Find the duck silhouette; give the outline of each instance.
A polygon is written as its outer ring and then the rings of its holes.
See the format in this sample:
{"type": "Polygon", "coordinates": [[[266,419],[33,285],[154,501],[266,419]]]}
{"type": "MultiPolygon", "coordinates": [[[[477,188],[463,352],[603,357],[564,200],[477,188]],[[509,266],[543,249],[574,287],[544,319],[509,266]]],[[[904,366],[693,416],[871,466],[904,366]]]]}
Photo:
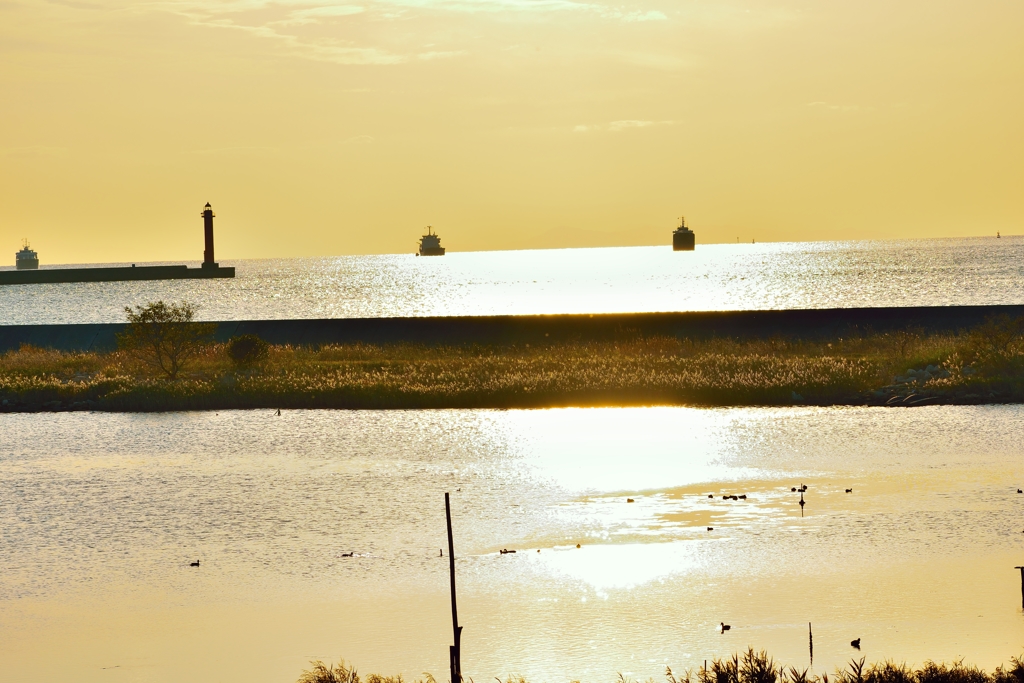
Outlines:
{"type": "Polygon", "coordinates": [[[714,529],[714,527],[708,526],[707,529],[707,531],[713,531],[714,529]]]}
{"type": "Polygon", "coordinates": [[[354,551],[350,552],[341,554],[341,557],[345,558],[354,557],[354,551]]]}
{"type": "Polygon", "coordinates": [[[731,629],[731,625],[727,625],[723,623],[725,622],[720,622],[719,631],[724,634],[724,632],[725,632],[731,629]]]}
{"type": "Polygon", "coordinates": [[[861,638],[857,638],[850,643],[852,647],[858,650],[860,650],[861,638]]]}
{"type": "Polygon", "coordinates": [[[193,567],[199,567],[200,565],[200,561],[198,560],[195,561],[190,563],[190,566],[193,567]]]}
{"type": "Polygon", "coordinates": [[[853,491],[853,489],[852,488],[848,488],[844,490],[846,491],[844,492],[848,493],[852,493],[853,491]]]}

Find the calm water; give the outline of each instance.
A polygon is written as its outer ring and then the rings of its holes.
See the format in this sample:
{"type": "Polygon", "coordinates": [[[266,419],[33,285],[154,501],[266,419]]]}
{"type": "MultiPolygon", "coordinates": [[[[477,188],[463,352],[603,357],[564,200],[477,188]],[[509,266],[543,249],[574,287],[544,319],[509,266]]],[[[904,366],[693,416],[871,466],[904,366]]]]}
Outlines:
{"type": "Polygon", "coordinates": [[[204,319],[256,319],[707,310],[965,304],[1024,304],[1024,237],[937,240],[699,245],[695,252],[672,252],[669,247],[649,247],[457,253],[431,258],[397,255],[223,262],[238,269],[234,280],[61,284],[0,287],[0,324],[103,322],[123,322],[123,307],[153,300],[187,300],[200,303],[204,319]]]}
{"type": "MultiPolygon", "coordinates": [[[[868,660],[966,659],[990,668],[1021,652],[1024,630],[1017,565],[1024,563],[1024,408],[1014,407],[703,409],[671,408],[510,411],[295,411],[277,417],[268,411],[118,415],[72,413],[0,416],[0,681],[293,681],[311,658],[350,658],[365,672],[445,675],[450,634],[442,492],[453,493],[465,671],[477,681],[520,672],[533,682],[655,677],[748,647],[766,648],[789,665],[810,666],[807,624],[814,624],[814,672],[829,671],[855,654],[848,641],[860,636],[868,660]],[[790,487],[808,483],[804,516],[790,487]],[[723,502],[726,493],[747,493],[746,501],[723,502]],[[713,629],[721,620],[733,626],[724,636],[713,629]]],[[[693,310],[1024,302],[1024,238],[701,246],[694,254],[642,248],[451,254],[434,259],[408,255],[236,262],[236,280],[0,287],[0,324],[120,321],[123,306],[161,298],[198,301],[207,319],[693,310]]]]}
{"type": "Polygon", "coordinates": [[[786,663],[809,666],[807,623],[814,624],[814,671],[829,671],[855,654],[848,641],[861,636],[869,661],[890,657],[910,662],[963,657],[990,668],[1021,652],[1024,636],[1017,565],[1024,561],[1024,457],[1021,406],[891,409],[572,409],[529,411],[295,411],[276,417],[269,411],[127,415],[68,413],[0,416],[0,681],[293,681],[309,659],[347,657],[368,671],[445,674],[450,633],[442,492],[452,491],[466,672],[478,681],[520,672],[534,681],[612,681],[617,673],[660,679],[666,663],[679,670],[748,646],[768,648],[786,663]],[[804,517],[790,487],[808,484],[804,517]],[[722,492],[746,493],[747,501],[723,502],[722,492]],[[734,627],[723,636],[713,629],[722,620],[734,627]]]}

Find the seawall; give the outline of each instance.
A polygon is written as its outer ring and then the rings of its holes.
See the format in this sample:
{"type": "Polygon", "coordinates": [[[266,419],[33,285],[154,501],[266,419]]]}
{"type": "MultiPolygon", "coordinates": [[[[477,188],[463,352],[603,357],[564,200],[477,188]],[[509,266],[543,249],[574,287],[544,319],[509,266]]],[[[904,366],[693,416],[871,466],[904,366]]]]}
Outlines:
{"type": "Polygon", "coordinates": [[[235,267],[189,268],[184,265],[171,265],[169,266],[147,266],[76,268],[56,268],[0,271],[0,285],[125,281],[188,279],[235,278],[235,267]]]}
{"type": "MultiPolygon", "coordinates": [[[[668,336],[699,339],[717,337],[750,338],[834,338],[855,334],[913,329],[925,332],[951,332],[971,328],[994,316],[1024,317],[1024,305],[1000,305],[996,306],[960,306],[695,312],[510,316],[378,318],[217,321],[216,338],[222,342],[240,334],[254,334],[273,344],[317,345],[361,342],[371,344],[410,343],[441,345],[547,343],[562,341],[604,341],[641,336],[668,336]]],[[[0,353],[26,344],[62,350],[108,350],[116,347],[116,334],[123,330],[125,324],[16,325],[0,326],[0,353]]]]}

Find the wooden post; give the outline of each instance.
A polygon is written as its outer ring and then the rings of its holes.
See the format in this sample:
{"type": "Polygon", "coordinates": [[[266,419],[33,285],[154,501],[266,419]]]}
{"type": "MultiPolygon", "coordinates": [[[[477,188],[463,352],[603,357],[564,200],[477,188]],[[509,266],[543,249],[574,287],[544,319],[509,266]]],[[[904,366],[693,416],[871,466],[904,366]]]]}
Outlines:
{"type": "Polygon", "coordinates": [[[809,646],[810,664],[813,668],[813,637],[811,625],[811,622],[808,623],[809,635],[809,646]]]}
{"type": "Polygon", "coordinates": [[[1016,566],[1015,569],[1021,570],[1021,579],[1022,601],[1022,609],[1024,609],[1024,566],[1016,566]]]}
{"type": "Polygon", "coordinates": [[[453,635],[454,645],[450,649],[451,683],[462,683],[461,668],[461,637],[462,627],[458,625],[455,573],[455,560],[452,529],[449,493],[445,492],[445,501],[448,539],[450,574],[450,589],[452,608],[453,635]]]}

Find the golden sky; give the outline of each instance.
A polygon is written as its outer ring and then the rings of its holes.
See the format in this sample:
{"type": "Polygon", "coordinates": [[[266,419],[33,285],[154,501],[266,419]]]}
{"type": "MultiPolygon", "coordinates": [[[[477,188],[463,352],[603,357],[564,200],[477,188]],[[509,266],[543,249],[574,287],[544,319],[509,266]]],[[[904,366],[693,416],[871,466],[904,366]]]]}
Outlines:
{"type": "Polygon", "coordinates": [[[600,0],[0,0],[0,262],[11,266],[22,237],[28,237],[44,263],[201,259],[203,246],[200,210],[210,200],[216,212],[218,259],[413,251],[424,226],[434,225],[449,250],[664,244],[683,213],[701,242],[957,236],[1024,233],[1024,4],[1020,0],[694,1],[600,0]]]}

